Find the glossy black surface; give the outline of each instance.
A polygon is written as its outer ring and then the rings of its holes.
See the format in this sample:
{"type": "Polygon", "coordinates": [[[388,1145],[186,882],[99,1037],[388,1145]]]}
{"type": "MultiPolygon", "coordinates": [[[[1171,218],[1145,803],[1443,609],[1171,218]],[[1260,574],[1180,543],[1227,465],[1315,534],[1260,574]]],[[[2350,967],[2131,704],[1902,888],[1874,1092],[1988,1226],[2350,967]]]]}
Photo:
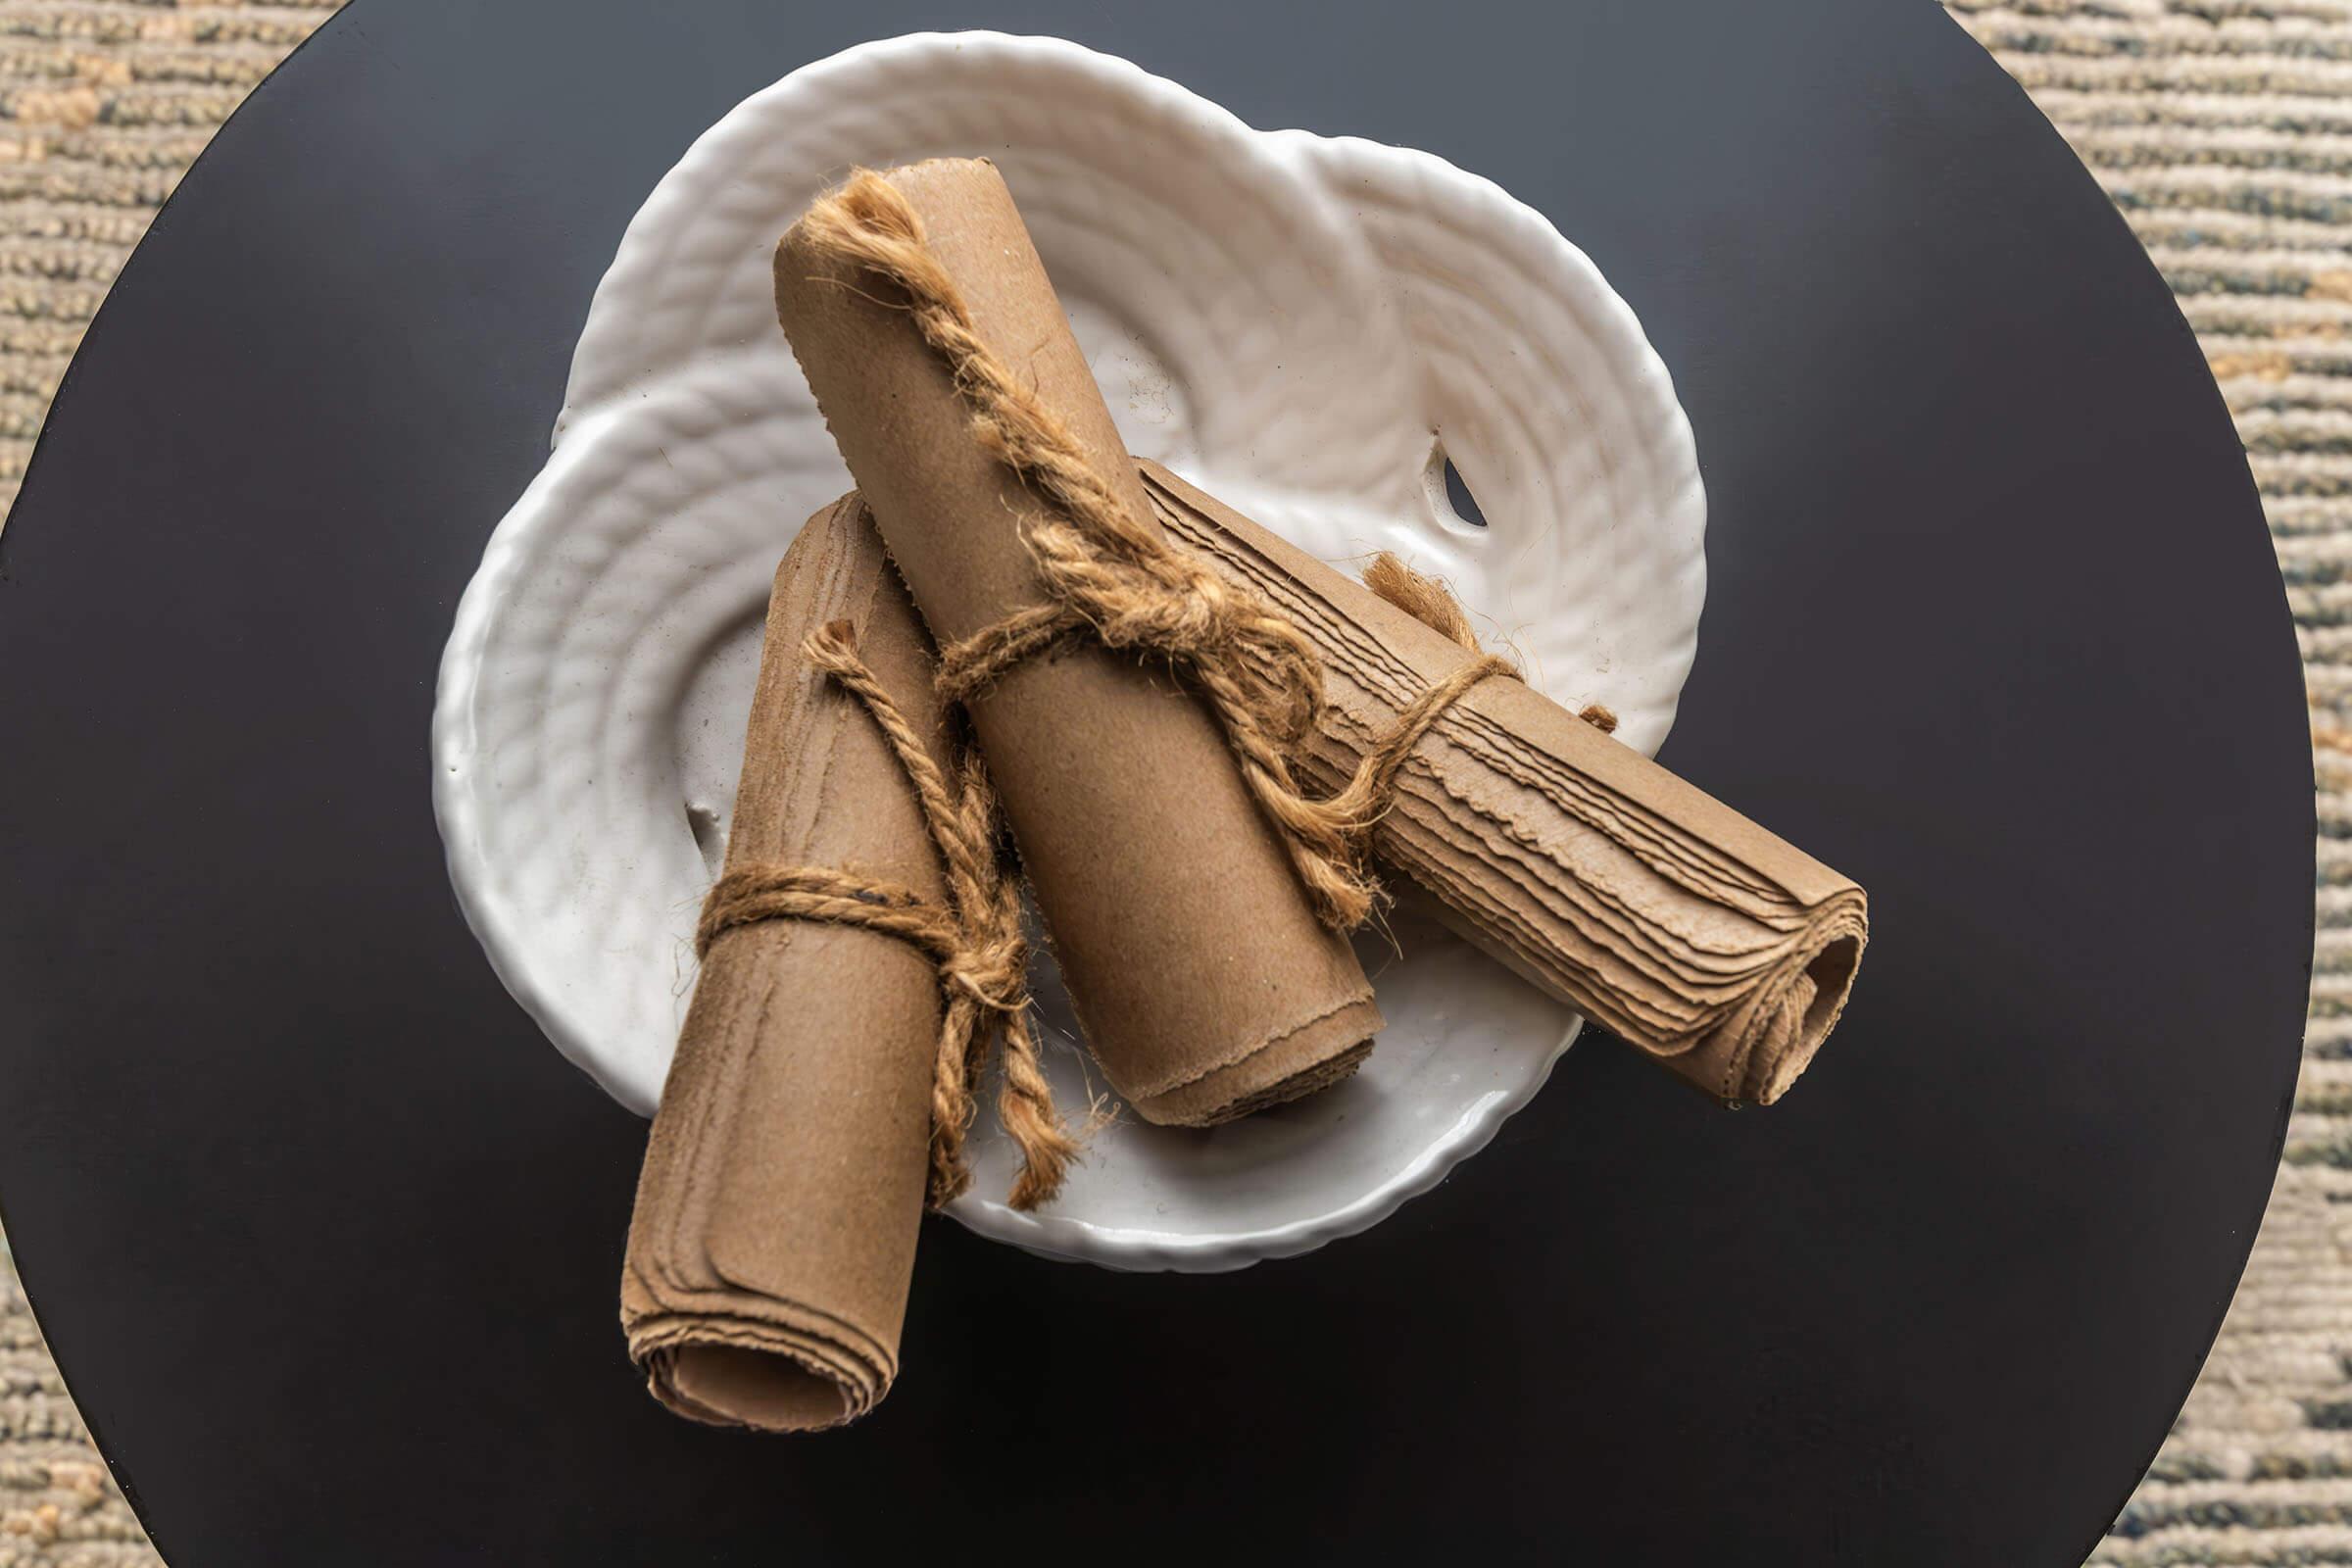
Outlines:
{"type": "Polygon", "coordinates": [[[2076,1565],[2153,1452],[2215,1332],[2263,1210],[2294,1076],[2310,948],[2312,782],[2295,646],[2248,472],[2189,332],[2123,223],[2019,90],[1928,3],[1173,5],[361,0],[235,119],[127,269],[68,380],[0,558],[0,1201],[32,1297],[76,1396],[176,1568],[293,1564],[886,1562],[1003,1541],[1128,1562],[1327,1561],[1363,1552],[1657,1564],[2076,1565]],[[588,297],[632,210],[692,137],[752,89],[857,39],[951,24],[1060,32],[1132,57],[1264,123],[1433,148],[1544,209],[1632,301],[1680,384],[1712,498],[1703,647],[1666,761],[1869,886],[1879,933],[1845,1026],[1782,1107],[1727,1116],[1606,1041],[1579,1048],[1493,1148],[1370,1235],[1230,1278],[1125,1277],[1034,1260],[935,1223],[924,1237],[900,1388],[867,1425],[807,1442],[698,1431],[657,1410],[623,1359],[614,1289],[643,1129],[560,1059],[496,982],[452,904],[428,805],[426,725],[442,639],[487,532],[538,466],[588,297]]]}

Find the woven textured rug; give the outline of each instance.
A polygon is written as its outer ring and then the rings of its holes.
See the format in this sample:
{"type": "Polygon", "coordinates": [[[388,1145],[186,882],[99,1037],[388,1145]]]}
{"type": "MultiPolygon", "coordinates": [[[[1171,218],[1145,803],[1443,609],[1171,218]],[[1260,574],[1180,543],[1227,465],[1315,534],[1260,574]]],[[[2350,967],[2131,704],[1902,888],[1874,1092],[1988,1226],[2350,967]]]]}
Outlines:
{"type": "MultiPolygon", "coordinates": [[[[2202,1379],[2150,1475],[2092,1560],[2105,1568],[2352,1564],[2352,0],[1946,0],[1956,17],[2029,88],[2131,220],[2176,290],[2234,413],[2267,503],[2308,666],[2320,785],[2318,973],[2302,1087],[2279,1183],[2239,1296],[2202,1379]]],[[[87,320],[160,202],[233,106],[340,0],[0,0],[0,516],[13,496],[45,408],[87,320]]],[[[0,1271],[0,1568],[150,1568],[157,1560],[89,1446],[12,1277],[0,1271]]]]}

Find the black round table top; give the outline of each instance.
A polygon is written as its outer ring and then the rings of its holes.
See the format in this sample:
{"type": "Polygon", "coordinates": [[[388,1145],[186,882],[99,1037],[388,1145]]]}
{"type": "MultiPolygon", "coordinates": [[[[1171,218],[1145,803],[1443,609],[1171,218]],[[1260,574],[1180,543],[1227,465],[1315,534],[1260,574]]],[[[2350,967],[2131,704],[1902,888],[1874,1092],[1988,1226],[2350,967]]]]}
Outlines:
{"type": "Polygon", "coordinates": [[[1192,0],[1181,5],[366,0],[330,24],[226,128],[122,274],[67,381],[0,553],[0,1195],[26,1285],[76,1399],[173,1565],[840,1562],[1002,1547],[1185,1563],[1406,1555],[1672,1564],[2078,1564],[2150,1460],[2211,1343],[2262,1216],[2295,1079],[2311,944],[2312,772],[2295,644],[2248,468],[2189,330],[2123,222],[2027,99],[1934,5],[1863,0],[1562,6],[1192,0]],[[1589,251],[1646,324],[1691,415],[1711,505],[1702,647],[1665,762],[1868,886],[1878,932],[1845,1024],[1783,1105],[1727,1115],[1608,1041],[1580,1046],[1491,1149],[1368,1235],[1229,1277],[1128,1276],[1038,1260],[935,1221],[925,1229],[897,1392],[864,1425],[806,1440],[704,1431],[657,1409],[624,1358],[615,1289],[644,1128],[558,1056],[500,987],[452,902],[428,799],[427,724],[443,639],[489,530],[539,466],[589,296],[635,207],[695,135],[755,88],[854,41],[944,24],[1063,33],[1183,81],[1252,122],[1417,144],[1498,180],[1589,251]]]}

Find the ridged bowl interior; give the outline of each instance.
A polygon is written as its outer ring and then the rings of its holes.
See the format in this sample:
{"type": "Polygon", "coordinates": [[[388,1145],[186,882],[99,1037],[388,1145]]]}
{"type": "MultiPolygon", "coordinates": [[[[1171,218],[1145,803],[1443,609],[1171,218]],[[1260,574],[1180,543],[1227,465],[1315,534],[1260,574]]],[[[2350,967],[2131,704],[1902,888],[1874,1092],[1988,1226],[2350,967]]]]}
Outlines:
{"type": "MultiPolygon", "coordinates": [[[[1544,217],[1437,157],[1366,141],[1254,129],[1178,85],[1061,40],[959,32],[886,39],[806,67],[738,107],[697,141],[633,220],[591,308],[548,466],[495,530],[447,646],[434,719],[434,796],[458,897],[498,972],[558,1048],[629,1107],[654,1110],[693,980],[692,923],[725,843],[769,576],[804,518],[851,484],[774,319],[767,268],[775,240],[816,193],[851,169],[942,155],[990,156],[1005,173],[1127,441],[1345,570],[1384,547],[1446,578],[1551,696],[1614,708],[1623,741],[1655,753],[1693,655],[1703,589],[1704,505],[1689,424],[1633,313],[1544,217]],[[1486,519],[1468,521],[1448,499],[1447,463],[1486,519]]],[[[952,1212],[973,1228],[1037,1251],[1123,1268],[1224,1269],[1304,1250],[1372,1225],[1477,1149],[1540,1087],[1578,1019],[1409,910],[1360,948],[1391,1025],[1357,1078],[1318,1098],[1205,1133],[1154,1129],[1119,1113],[1053,1209],[1025,1217],[1000,1203],[1013,1160],[992,1123],[978,1129],[978,1183],[952,1212]]],[[[1067,1105],[1101,1096],[1045,959],[1036,981],[1057,1090],[1067,1105]]]]}

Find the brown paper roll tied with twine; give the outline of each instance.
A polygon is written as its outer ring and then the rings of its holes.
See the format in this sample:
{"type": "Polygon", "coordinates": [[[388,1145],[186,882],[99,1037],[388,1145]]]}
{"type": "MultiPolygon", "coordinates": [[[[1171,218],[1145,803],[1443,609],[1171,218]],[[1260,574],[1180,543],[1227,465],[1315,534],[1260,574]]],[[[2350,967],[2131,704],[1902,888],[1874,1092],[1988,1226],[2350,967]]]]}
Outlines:
{"type": "MultiPolygon", "coordinates": [[[[1195,682],[1097,641],[1058,641],[1042,656],[1002,666],[967,702],[1081,1027],[1111,1084],[1148,1121],[1203,1126],[1326,1086],[1354,1069],[1381,1024],[1370,988],[1345,938],[1320,919],[1291,843],[1272,826],[1247,760],[1195,682]]],[[[774,265],[779,319],[930,631],[944,644],[962,642],[1029,612],[1054,612],[1032,546],[1039,529],[1066,520],[1058,499],[1006,457],[1003,425],[974,412],[970,377],[923,334],[904,289],[801,223],[783,238],[774,265]]],[[[964,339],[1004,367],[1069,447],[1069,467],[1156,542],[1151,507],[1002,178],[987,163],[938,160],[879,176],[920,225],[923,260],[951,283],[964,339]]],[[[1261,625],[1259,649],[1292,635],[1261,625]]]]}
{"type": "MultiPolygon", "coordinates": [[[[1373,853],[1430,894],[1442,918],[1460,935],[1718,1101],[1770,1104],[1790,1087],[1837,1024],[1870,935],[1867,899],[1861,887],[1665,769],[1516,679],[1480,679],[1444,710],[1396,774],[1395,799],[1373,832],[1373,853]]],[[[1299,762],[1302,774],[1328,791],[1342,788],[1421,696],[1484,659],[1465,623],[1399,593],[1396,604],[1260,527],[1159,466],[1140,466],[1168,536],[1291,617],[1320,653],[1327,705],[1299,762]]]]}
{"type": "Polygon", "coordinates": [[[858,628],[858,660],[945,777],[956,766],[933,687],[934,653],[855,497],[811,518],[778,569],[727,851],[727,872],[705,924],[706,955],[649,1142],[627,1244],[620,1309],[629,1351],[662,1403],[696,1420],[772,1430],[811,1430],[856,1419],[890,1389],[926,1188],[937,1186],[931,1154],[943,1018],[939,954],[885,928],[730,906],[729,893],[776,895],[775,868],[810,867],[815,891],[877,898],[899,913],[937,915],[950,902],[940,855],[905,764],[869,711],[804,649],[812,634],[845,619],[858,628]]]}
{"type": "Polygon", "coordinates": [[[1771,1104],[1798,1078],[1837,1023],[1868,939],[1867,898],[1858,886],[1608,736],[1614,718],[1595,704],[1574,712],[1524,686],[1508,662],[1483,651],[1450,593],[1383,557],[1376,592],[1282,540],[1148,460],[1139,468],[1167,533],[1216,570],[1290,613],[1320,654],[1327,701],[1299,769],[1326,792],[1370,787],[1381,808],[1371,846],[1382,862],[1419,887],[1442,921],[1549,996],[1576,1007],[1690,1084],[1723,1102],[1771,1104]],[[1393,752],[1395,765],[1368,782],[1364,760],[1393,752]]]}

